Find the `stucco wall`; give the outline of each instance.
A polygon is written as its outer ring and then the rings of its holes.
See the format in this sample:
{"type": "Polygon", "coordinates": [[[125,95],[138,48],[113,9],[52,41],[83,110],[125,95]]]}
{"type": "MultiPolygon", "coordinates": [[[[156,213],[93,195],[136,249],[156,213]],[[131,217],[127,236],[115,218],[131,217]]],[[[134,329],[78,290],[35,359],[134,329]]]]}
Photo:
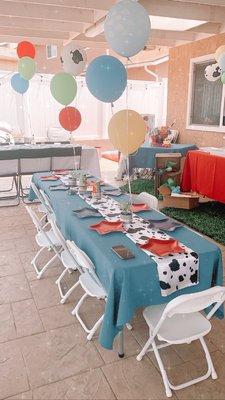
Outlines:
{"type": "Polygon", "coordinates": [[[187,130],[186,127],[188,92],[189,78],[189,69],[190,59],[193,58],[209,54],[213,54],[220,45],[225,45],[225,34],[219,34],[206,39],[197,41],[189,44],[176,47],[170,50],[169,68],[168,75],[168,104],[167,121],[169,125],[174,120],[176,120],[176,127],[180,132],[180,137],[179,141],[183,143],[194,143],[200,146],[204,146],[225,147],[225,141],[223,137],[225,133],[211,132],[187,130]]]}

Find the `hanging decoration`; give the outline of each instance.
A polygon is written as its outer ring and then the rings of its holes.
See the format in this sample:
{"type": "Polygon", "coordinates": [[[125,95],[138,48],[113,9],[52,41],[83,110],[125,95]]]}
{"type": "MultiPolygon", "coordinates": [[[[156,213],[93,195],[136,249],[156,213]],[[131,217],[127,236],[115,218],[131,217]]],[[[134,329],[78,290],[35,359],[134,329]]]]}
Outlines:
{"type": "Polygon", "coordinates": [[[136,1],[130,0],[122,0],[112,6],[107,15],[104,26],[104,32],[107,41],[113,50],[122,56],[129,57],[136,55],[139,51],[143,50],[147,43],[150,35],[151,25],[149,16],[144,7],[136,1]]]}
{"type": "Polygon", "coordinates": [[[205,77],[208,81],[213,82],[218,81],[216,80],[220,79],[222,71],[218,63],[213,64],[209,65],[205,68],[205,73],[204,71],[205,77]]]}
{"type": "Polygon", "coordinates": [[[94,97],[103,102],[111,103],[117,100],[121,96],[125,89],[127,84],[127,73],[125,68],[123,64],[116,58],[112,56],[107,55],[103,55],[94,59],[89,65],[86,72],[86,83],[88,88],[94,97]]]}
{"type": "Polygon", "coordinates": [[[20,74],[22,78],[26,80],[30,80],[34,75],[36,71],[36,63],[32,58],[28,57],[23,57],[19,59],[18,68],[20,74]]]}
{"type": "Polygon", "coordinates": [[[17,93],[22,94],[23,94],[28,90],[29,86],[29,81],[26,80],[21,77],[19,73],[15,73],[11,78],[11,85],[12,87],[17,93]]]}
{"type": "Polygon", "coordinates": [[[35,58],[35,48],[33,44],[28,41],[23,41],[19,43],[17,47],[17,54],[19,58],[25,57],[29,57],[33,59],[35,58]]]}
{"type": "Polygon", "coordinates": [[[61,104],[66,106],[70,104],[74,99],[76,95],[77,91],[77,84],[75,78],[70,74],[65,72],[61,72],[54,75],[51,81],[50,86],[51,93],[52,95],[55,99],[57,101],[61,104]]]}
{"type": "Polygon", "coordinates": [[[120,111],[113,115],[109,123],[108,130],[109,134],[109,138],[115,149],[119,150],[122,154],[126,156],[135,152],[143,143],[145,138],[146,130],[146,126],[144,121],[141,115],[135,111],[130,109],[126,109],[120,111]]]}
{"type": "Polygon", "coordinates": [[[72,42],[63,47],[61,55],[61,61],[63,69],[66,73],[69,73],[75,76],[81,74],[84,70],[86,66],[87,60],[87,55],[85,50],[79,48],[79,46],[74,42],[72,42]]]}
{"type": "Polygon", "coordinates": [[[71,132],[75,130],[80,126],[81,122],[81,115],[79,111],[79,110],[74,107],[68,106],[70,107],[66,107],[60,111],[59,117],[59,121],[62,127],[66,130],[71,132]]]}

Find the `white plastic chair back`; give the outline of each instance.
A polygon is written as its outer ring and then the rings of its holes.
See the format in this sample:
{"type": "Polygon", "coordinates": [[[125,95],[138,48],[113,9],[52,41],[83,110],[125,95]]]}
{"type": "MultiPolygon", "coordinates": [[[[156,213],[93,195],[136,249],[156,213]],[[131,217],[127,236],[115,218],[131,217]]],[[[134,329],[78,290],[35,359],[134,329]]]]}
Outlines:
{"type": "Polygon", "coordinates": [[[65,239],[56,223],[55,216],[56,215],[52,214],[49,217],[49,221],[52,229],[56,237],[63,248],[64,250],[68,251],[68,250],[65,239]]]}
{"type": "Polygon", "coordinates": [[[215,305],[208,315],[207,318],[211,317],[224,301],[225,299],[225,287],[216,286],[209,289],[200,292],[178,296],[178,297],[169,302],[164,310],[162,317],[164,318],[169,317],[169,318],[176,314],[191,313],[197,312],[205,309],[215,303],[215,305]]]}
{"type": "Polygon", "coordinates": [[[158,199],[154,196],[146,192],[141,192],[137,197],[139,201],[142,201],[151,208],[156,209],[158,209],[158,199]]]}
{"type": "Polygon", "coordinates": [[[35,182],[31,182],[30,185],[31,188],[37,197],[39,201],[43,204],[44,204],[44,199],[40,192],[40,191],[34,183],[35,182]]]}
{"type": "Polygon", "coordinates": [[[53,208],[52,207],[50,203],[49,197],[46,194],[42,189],[40,189],[40,193],[43,199],[42,205],[43,204],[46,208],[48,213],[53,214],[54,214],[53,208]]]}
{"type": "Polygon", "coordinates": [[[36,214],[34,210],[29,206],[25,206],[26,209],[32,220],[32,221],[34,224],[38,232],[42,231],[42,227],[36,214]]]}
{"type": "Polygon", "coordinates": [[[77,246],[73,241],[67,240],[67,244],[72,254],[75,258],[79,264],[84,270],[86,269],[91,270],[89,269],[94,269],[94,265],[86,253],[77,246]]]}

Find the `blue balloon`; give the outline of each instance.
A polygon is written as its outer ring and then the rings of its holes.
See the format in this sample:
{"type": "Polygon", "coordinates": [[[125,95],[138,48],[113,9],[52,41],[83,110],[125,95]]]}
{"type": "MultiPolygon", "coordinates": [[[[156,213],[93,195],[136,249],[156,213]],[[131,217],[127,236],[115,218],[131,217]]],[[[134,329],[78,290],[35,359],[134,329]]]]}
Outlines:
{"type": "Polygon", "coordinates": [[[104,31],[107,42],[108,42],[113,50],[124,57],[129,57],[133,56],[143,49],[147,43],[150,35],[151,25],[149,15],[143,6],[137,2],[132,0],[121,0],[111,7],[106,17],[104,27],[104,31]]]}
{"type": "Polygon", "coordinates": [[[19,73],[17,73],[13,75],[11,79],[11,85],[14,90],[18,93],[23,94],[28,90],[29,86],[29,81],[26,80],[21,77],[19,73]]]}
{"type": "Polygon", "coordinates": [[[86,83],[88,88],[92,95],[102,102],[106,102],[110,103],[115,101],[121,96],[125,89],[127,84],[127,73],[125,68],[123,64],[116,58],[112,56],[107,55],[103,55],[96,58],[90,63],[87,69],[86,74],[86,83]]]}

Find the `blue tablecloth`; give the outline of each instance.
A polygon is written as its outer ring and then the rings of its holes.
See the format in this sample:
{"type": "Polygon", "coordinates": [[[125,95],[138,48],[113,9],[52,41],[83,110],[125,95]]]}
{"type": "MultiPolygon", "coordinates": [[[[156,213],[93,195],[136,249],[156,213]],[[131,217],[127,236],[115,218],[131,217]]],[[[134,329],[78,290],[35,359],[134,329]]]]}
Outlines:
{"type": "MultiPolygon", "coordinates": [[[[40,173],[33,175],[33,182],[47,193],[51,201],[56,216],[57,222],[66,239],[71,239],[89,255],[96,267],[96,272],[108,295],[103,323],[101,329],[99,339],[101,345],[106,348],[111,349],[116,335],[125,323],[131,321],[136,309],[144,306],[164,303],[181,294],[204,290],[214,285],[223,285],[223,273],[221,251],[217,246],[185,227],[180,228],[170,234],[199,254],[200,264],[200,276],[198,285],[183,289],[167,297],[162,297],[159,282],[156,263],[127,237],[122,233],[112,233],[101,237],[97,232],[88,229],[90,225],[99,221],[103,217],[97,218],[93,217],[80,219],[72,213],[72,210],[86,206],[86,202],[76,195],[70,196],[64,191],[50,191],[48,186],[59,183],[40,181],[40,173]],[[117,244],[122,244],[131,250],[136,258],[129,260],[122,260],[110,249],[117,244]]],[[[143,217],[162,219],[162,214],[156,211],[140,212],[143,217]]],[[[31,190],[29,199],[34,201],[35,195],[31,190]]],[[[124,196],[114,198],[119,201],[124,201],[124,196]]],[[[223,313],[221,309],[218,316],[223,317],[223,313]]]]}
{"type": "Polygon", "coordinates": [[[146,144],[142,146],[141,146],[137,152],[129,157],[129,164],[130,170],[131,172],[133,168],[154,168],[155,166],[155,155],[158,153],[181,153],[183,157],[184,156],[185,156],[188,151],[191,150],[196,150],[198,149],[196,145],[186,144],[173,144],[170,148],[160,147],[151,147],[150,145],[146,144]]]}

